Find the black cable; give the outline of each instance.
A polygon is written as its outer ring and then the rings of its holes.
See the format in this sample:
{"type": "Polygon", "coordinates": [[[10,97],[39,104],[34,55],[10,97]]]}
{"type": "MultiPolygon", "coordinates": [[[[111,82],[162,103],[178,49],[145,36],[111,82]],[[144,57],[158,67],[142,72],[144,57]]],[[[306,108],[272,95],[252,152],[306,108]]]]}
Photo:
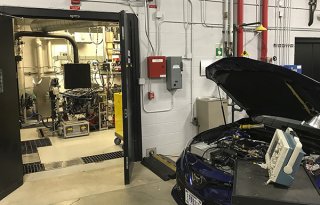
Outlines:
{"type": "Polygon", "coordinates": [[[44,120],[43,116],[38,113],[35,113],[35,116],[39,116],[42,123],[46,128],[51,129],[53,128],[47,125],[46,124],[44,121],[44,120]]]}
{"type": "Polygon", "coordinates": [[[162,155],[166,157],[179,158],[181,156],[169,155],[162,155]]]}
{"type": "Polygon", "coordinates": [[[223,104],[220,91],[220,87],[218,85],[218,91],[220,100],[221,108],[223,116],[225,126],[227,124],[226,121],[225,112],[224,111],[223,104]]]}

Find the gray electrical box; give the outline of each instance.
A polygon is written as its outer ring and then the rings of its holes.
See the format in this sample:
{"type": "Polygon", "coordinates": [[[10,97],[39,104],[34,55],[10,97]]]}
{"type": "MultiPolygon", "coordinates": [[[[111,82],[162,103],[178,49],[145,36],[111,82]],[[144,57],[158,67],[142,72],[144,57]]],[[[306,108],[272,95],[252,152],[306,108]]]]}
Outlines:
{"type": "Polygon", "coordinates": [[[182,88],[182,73],[183,69],[182,58],[181,56],[179,57],[168,57],[166,58],[167,66],[167,88],[169,91],[182,88]]]}

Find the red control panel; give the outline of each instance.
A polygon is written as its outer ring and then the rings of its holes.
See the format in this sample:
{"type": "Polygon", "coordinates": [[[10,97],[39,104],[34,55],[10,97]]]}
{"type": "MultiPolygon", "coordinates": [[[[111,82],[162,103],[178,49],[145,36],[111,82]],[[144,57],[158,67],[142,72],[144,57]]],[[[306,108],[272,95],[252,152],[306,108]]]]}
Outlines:
{"type": "Polygon", "coordinates": [[[164,56],[149,56],[148,58],[147,56],[147,61],[148,77],[151,78],[165,78],[166,76],[166,57],[164,56]]]}

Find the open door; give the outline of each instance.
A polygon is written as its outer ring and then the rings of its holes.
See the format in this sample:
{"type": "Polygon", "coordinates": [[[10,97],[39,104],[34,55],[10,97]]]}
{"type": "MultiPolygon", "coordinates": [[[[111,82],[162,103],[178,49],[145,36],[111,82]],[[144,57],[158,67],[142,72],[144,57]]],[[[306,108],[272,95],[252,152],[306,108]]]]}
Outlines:
{"type": "Polygon", "coordinates": [[[121,48],[121,67],[122,77],[123,115],[123,122],[124,158],[124,170],[125,184],[130,184],[131,177],[133,169],[135,158],[135,148],[134,139],[135,135],[134,124],[134,97],[135,99],[133,82],[134,80],[134,69],[137,69],[134,64],[134,55],[135,51],[134,44],[134,28],[132,24],[132,21],[128,14],[123,10],[120,14],[120,30],[121,40],[120,44],[121,48]]]}
{"type": "Polygon", "coordinates": [[[20,140],[19,113],[17,78],[17,76],[14,49],[13,26],[13,21],[10,17],[0,16],[0,89],[0,132],[1,130],[0,139],[0,200],[5,197],[17,188],[23,184],[23,173],[20,140]]]}

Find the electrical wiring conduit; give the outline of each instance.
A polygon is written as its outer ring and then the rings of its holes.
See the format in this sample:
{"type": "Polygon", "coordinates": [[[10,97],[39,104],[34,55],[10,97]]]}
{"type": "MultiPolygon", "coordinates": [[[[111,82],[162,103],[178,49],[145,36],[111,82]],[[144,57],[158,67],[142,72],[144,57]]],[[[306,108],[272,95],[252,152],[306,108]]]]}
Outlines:
{"type": "Polygon", "coordinates": [[[233,45],[234,41],[233,43],[234,26],[234,0],[229,0],[229,26],[228,30],[229,30],[228,34],[229,48],[230,49],[232,50],[232,53],[229,53],[229,55],[233,55],[234,51],[233,50],[233,45]]]}
{"type": "MultiPolygon", "coordinates": [[[[145,113],[155,113],[168,112],[174,109],[174,93],[176,92],[171,92],[171,104],[170,108],[159,110],[149,110],[146,108],[145,101],[145,97],[144,86],[142,86],[141,89],[141,95],[142,107],[145,113]]],[[[148,42],[148,46],[149,44],[152,50],[152,55],[155,55],[155,50],[152,44],[149,33],[149,13],[147,1],[146,0],[144,4],[145,14],[145,32],[148,42]]],[[[160,55],[160,51],[158,43],[160,42],[158,41],[159,35],[159,30],[157,30],[157,32],[156,39],[157,37],[156,48],[157,54],[160,55]]],[[[151,90],[151,81],[149,78],[148,87],[149,93],[151,90]]],[[[160,0],[157,0],[157,12],[159,11],[160,7],[158,9],[158,6],[160,6],[160,0]]],[[[156,20],[156,24],[159,24],[158,21],[159,20],[156,20]]],[[[158,29],[159,29],[159,27],[157,27],[158,29]]]]}
{"type": "Polygon", "coordinates": [[[229,39],[228,34],[228,30],[229,24],[228,26],[229,18],[229,11],[228,0],[224,0],[223,7],[224,10],[223,15],[223,35],[224,47],[226,53],[227,51],[229,39]]]}

